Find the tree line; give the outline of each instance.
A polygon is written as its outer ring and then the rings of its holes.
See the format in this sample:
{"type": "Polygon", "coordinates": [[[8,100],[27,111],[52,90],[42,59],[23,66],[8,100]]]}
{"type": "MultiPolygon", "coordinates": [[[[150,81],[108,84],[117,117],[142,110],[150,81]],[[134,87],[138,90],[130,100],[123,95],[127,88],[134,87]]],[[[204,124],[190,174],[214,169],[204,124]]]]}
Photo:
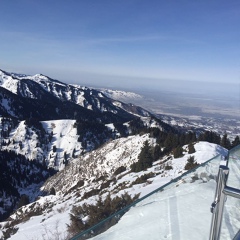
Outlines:
{"type": "MultiPolygon", "coordinates": [[[[150,136],[155,137],[157,143],[154,147],[150,146],[149,142],[145,141],[138,157],[138,161],[131,165],[131,170],[134,172],[138,172],[146,169],[152,166],[152,163],[167,154],[173,153],[174,158],[178,158],[183,156],[183,146],[188,144],[188,153],[191,154],[195,152],[195,149],[193,143],[199,141],[205,141],[217,144],[227,149],[230,149],[240,144],[239,136],[236,136],[234,140],[231,142],[226,133],[221,137],[220,135],[214,132],[208,131],[202,133],[197,136],[195,132],[182,133],[178,133],[178,134],[171,132],[168,133],[160,131],[161,130],[157,128],[152,128],[154,129],[149,129],[150,136]]],[[[193,159],[189,159],[189,163],[186,169],[190,169],[191,166],[196,166],[196,163],[194,163],[193,159]]]]}

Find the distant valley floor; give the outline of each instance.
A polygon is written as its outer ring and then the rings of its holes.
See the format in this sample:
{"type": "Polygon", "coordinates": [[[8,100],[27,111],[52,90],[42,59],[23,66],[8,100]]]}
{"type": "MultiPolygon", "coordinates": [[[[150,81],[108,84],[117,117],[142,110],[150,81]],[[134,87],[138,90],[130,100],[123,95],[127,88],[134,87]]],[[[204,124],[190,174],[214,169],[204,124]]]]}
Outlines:
{"type": "Polygon", "coordinates": [[[136,95],[130,94],[122,94],[110,95],[112,97],[125,102],[134,104],[142,107],[161,117],[165,122],[183,129],[203,129],[211,131],[215,131],[220,134],[228,133],[229,138],[233,139],[236,135],[240,135],[240,103],[239,96],[223,96],[220,94],[215,93],[215,95],[200,94],[194,93],[180,93],[168,91],[138,90],[136,95]]]}

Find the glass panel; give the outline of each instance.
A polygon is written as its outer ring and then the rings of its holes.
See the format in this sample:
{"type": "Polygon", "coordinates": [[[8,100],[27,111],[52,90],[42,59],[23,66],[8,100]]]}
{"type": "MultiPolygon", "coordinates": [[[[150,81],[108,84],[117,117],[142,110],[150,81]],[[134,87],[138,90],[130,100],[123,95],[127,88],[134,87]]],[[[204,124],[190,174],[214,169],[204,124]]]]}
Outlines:
{"type": "Polygon", "coordinates": [[[220,239],[222,240],[229,239],[233,239],[235,235],[236,235],[240,228],[240,199],[235,198],[228,196],[224,208],[223,218],[222,222],[221,237],[220,239]]]}
{"type": "MultiPolygon", "coordinates": [[[[235,235],[236,235],[240,228],[240,199],[235,198],[227,195],[227,199],[225,203],[224,210],[223,218],[222,222],[221,239],[233,239],[235,235]]],[[[240,189],[240,146],[238,146],[230,151],[229,154],[229,160],[228,164],[229,170],[229,174],[227,184],[230,187],[237,188],[235,189],[240,189]]]]}
{"type": "Polygon", "coordinates": [[[119,212],[85,232],[80,234],[72,239],[99,239],[110,240],[145,239],[153,240],[166,239],[202,239],[204,240],[209,238],[209,234],[211,223],[212,214],[210,212],[210,206],[213,201],[215,192],[217,175],[221,158],[222,157],[218,156],[194,170],[176,179],[155,191],[139,201],[139,202],[119,212]]]}
{"type": "Polygon", "coordinates": [[[227,185],[235,188],[240,189],[240,146],[237,147],[233,149],[229,152],[229,161],[228,165],[229,169],[229,174],[228,181],[227,185]]]}

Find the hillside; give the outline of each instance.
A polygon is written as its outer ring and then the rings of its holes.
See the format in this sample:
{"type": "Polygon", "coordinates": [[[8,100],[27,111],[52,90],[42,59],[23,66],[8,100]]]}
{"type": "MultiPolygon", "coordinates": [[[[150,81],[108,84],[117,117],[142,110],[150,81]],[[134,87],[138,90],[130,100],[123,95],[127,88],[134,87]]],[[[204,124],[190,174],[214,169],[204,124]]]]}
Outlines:
{"type": "MultiPolygon", "coordinates": [[[[0,199],[1,213],[0,219],[2,220],[7,218],[11,212],[19,207],[21,202],[28,203],[33,203],[38,196],[47,195],[52,191],[39,190],[45,179],[57,171],[64,169],[73,161],[78,159],[85,154],[94,150],[113,140],[134,136],[140,133],[144,134],[150,132],[153,127],[164,133],[175,132],[173,128],[140,107],[118,101],[108,97],[98,90],[93,89],[76,85],[66,84],[43,75],[39,74],[32,76],[21,74],[10,73],[0,70],[0,118],[1,150],[3,154],[10,153],[12,155],[1,160],[1,165],[3,170],[1,178],[2,183],[0,199]],[[12,176],[17,173],[19,177],[12,176]],[[25,164],[18,164],[19,161],[25,164]],[[36,174],[35,178],[31,175],[36,174]]],[[[86,163],[82,168],[88,168],[86,163]]]]}
{"type": "MultiPolygon", "coordinates": [[[[142,136],[128,137],[124,139],[119,139],[109,143],[97,150],[91,152],[80,158],[73,161],[69,165],[54,176],[48,179],[41,189],[43,192],[49,192],[53,186],[56,191],[56,195],[43,196],[38,200],[17,210],[10,218],[7,222],[1,224],[3,232],[7,230],[3,226],[10,226],[19,230],[9,239],[26,239],[26,237],[30,239],[44,239],[47,233],[53,237],[55,233],[63,239],[67,236],[67,224],[71,223],[69,215],[73,206],[79,206],[85,203],[94,203],[101,195],[104,199],[109,192],[112,198],[127,192],[132,196],[139,193],[141,197],[157,188],[185,172],[184,167],[190,154],[186,152],[183,157],[175,159],[170,155],[164,157],[154,162],[152,167],[138,173],[130,172],[130,164],[136,161],[145,139],[154,144],[154,140],[147,135],[142,136]],[[121,166],[125,166],[126,170],[119,174],[113,174],[121,166]],[[131,146],[132,151],[128,153],[125,152],[131,146]],[[172,169],[166,168],[171,165],[172,169]],[[97,162],[94,161],[94,155],[97,162]]],[[[196,152],[193,155],[198,163],[202,163],[218,154],[226,154],[225,150],[217,145],[204,142],[200,142],[195,145],[196,152]]]]}
{"type": "MultiPolygon", "coordinates": [[[[63,240],[96,223],[109,215],[175,178],[192,168],[219,154],[226,155],[226,150],[238,143],[238,140],[230,142],[225,135],[221,136],[213,132],[179,131],[156,116],[141,107],[128,103],[124,103],[117,99],[142,98],[134,93],[108,90],[100,90],[74,85],[66,84],[43,75],[39,74],[32,76],[21,74],[10,73],[0,70],[0,118],[1,152],[3,156],[0,163],[3,170],[1,175],[0,204],[1,219],[0,230],[0,239],[57,239],[57,235],[63,240]],[[91,204],[101,204],[105,206],[105,201],[112,204],[103,216],[100,211],[98,218],[92,219],[90,213],[77,213],[91,204]]],[[[90,205],[90,209],[99,208],[90,205]]]]}

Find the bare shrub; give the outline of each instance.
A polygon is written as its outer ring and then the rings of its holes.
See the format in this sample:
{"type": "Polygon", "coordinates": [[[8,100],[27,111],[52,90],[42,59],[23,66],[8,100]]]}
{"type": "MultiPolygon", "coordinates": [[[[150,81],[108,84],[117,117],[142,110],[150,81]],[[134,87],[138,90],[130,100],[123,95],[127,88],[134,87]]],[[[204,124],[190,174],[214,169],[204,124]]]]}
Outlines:
{"type": "Polygon", "coordinates": [[[142,175],[136,179],[136,180],[132,182],[132,185],[137,184],[145,183],[147,180],[148,179],[155,176],[156,175],[152,172],[150,172],[150,173],[142,175]]]}
{"type": "Polygon", "coordinates": [[[114,175],[117,175],[125,171],[126,171],[126,167],[125,166],[121,166],[115,170],[114,175]]]}
{"type": "MultiPolygon", "coordinates": [[[[110,216],[112,214],[120,210],[134,201],[140,196],[136,195],[132,198],[127,192],[120,197],[118,196],[112,199],[111,198],[110,194],[109,193],[104,201],[101,196],[99,198],[96,204],[97,205],[84,204],[81,206],[76,207],[74,206],[70,214],[71,223],[68,227],[68,229],[69,233],[74,235],[93,226],[94,225],[110,216]]],[[[110,224],[111,225],[107,225],[103,228],[108,228],[112,225],[110,224]]]]}
{"type": "Polygon", "coordinates": [[[3,238],[4,239],[8,239],[9,238],[13,235],[18,231],[18,228],[14,227],[10,225],[6,225],[5,228],[7,230],[3,231],[2,230],[3,238]]]}
{"type": "Polygon", "coordinates": [[[64,232],[63,234],[59,229],[59,220],[57,220],[53,229],[50,229],[50,228],[45,225],[47,224],[43,224],[44,230],[44,232],[42,234],[42,239],[45,240],[63,240],[68,239],[70,238],[69,234],[64,232]]]}
{"type": "Polygon", "coordinates": [[[170,170],[174,168],[170,165],[166,165],[164,169],[166,170],[170,170]]]}

